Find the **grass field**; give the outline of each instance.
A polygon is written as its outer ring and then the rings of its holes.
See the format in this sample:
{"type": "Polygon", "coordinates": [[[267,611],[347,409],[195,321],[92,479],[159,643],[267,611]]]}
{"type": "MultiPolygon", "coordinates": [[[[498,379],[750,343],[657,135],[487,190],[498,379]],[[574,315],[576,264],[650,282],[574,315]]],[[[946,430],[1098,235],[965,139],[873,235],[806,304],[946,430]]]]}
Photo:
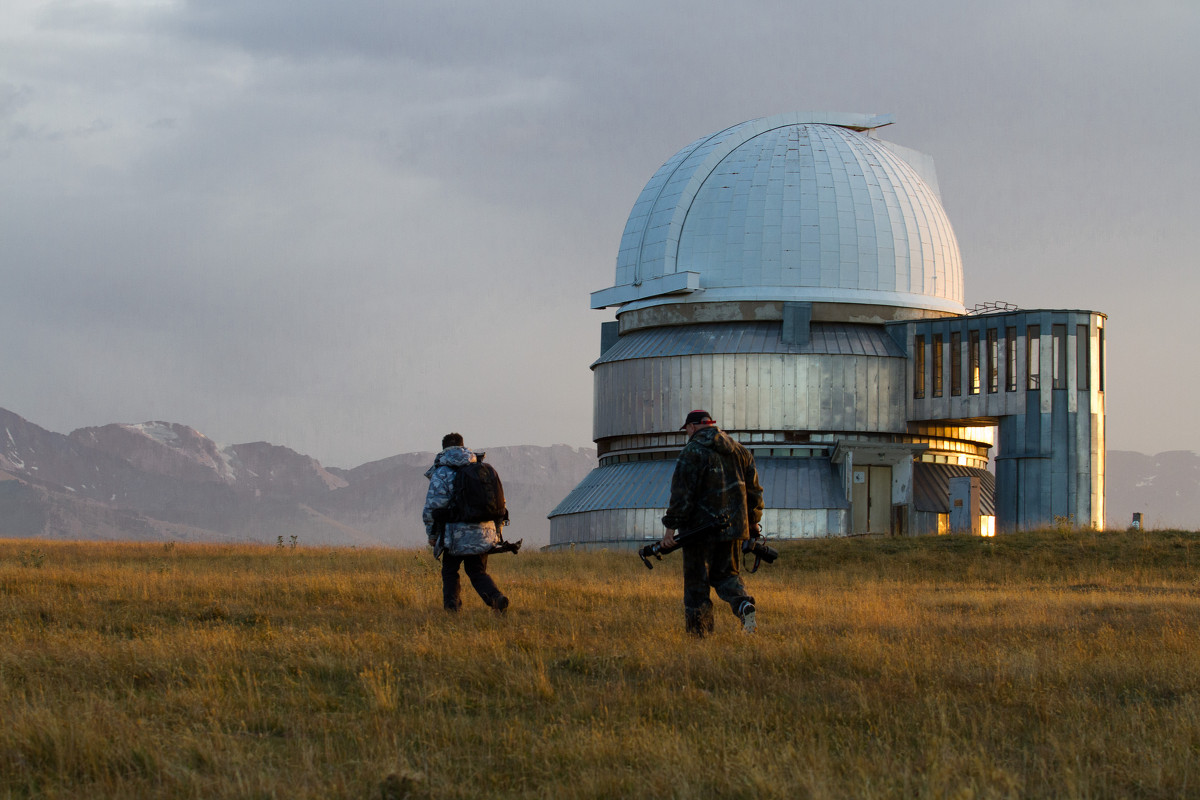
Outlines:
{"type": "Polygon", "coordinates": [[[721,607],[715,636],[698,642],[684,636],[678,553],[648,572],[632,553],[526,553],[492,558],[491,571],[514,604],[506,617],[492,615],[465,584],[464,611],[453,617],[441,611],[438,566],[426,552],[406,551],[0,541],[0,798],[469,798],[1200,797],[1200,534],[1176,532],[1047,531],[985,539],[959,538],[817,540],[782,544],[779,562],[746,579],[759,604],[759,633],[748,637],[721,607]]]}

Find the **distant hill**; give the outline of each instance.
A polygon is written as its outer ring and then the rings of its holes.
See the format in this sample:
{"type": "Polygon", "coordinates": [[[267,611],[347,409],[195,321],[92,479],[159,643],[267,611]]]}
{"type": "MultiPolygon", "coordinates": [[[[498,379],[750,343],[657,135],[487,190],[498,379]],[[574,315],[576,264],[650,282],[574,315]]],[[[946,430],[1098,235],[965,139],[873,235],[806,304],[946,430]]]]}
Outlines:
{"type": "MultiPolygon", "coordinates": [[[[420,518],[427,486],[424,473],[433,461],[433,452],[403,454],[348,470],[324,468],[317,460],[287,448],[262,442],[221,446],[189,427],[175,423],[114,424],[77,430],[65,435],[49,431],[0,408],[0,536],[74,539],[274,542],[294,536],[303,544],[412,547],[424,544],[424,530],[420,518]]],[[[549,542],[548,512],[596,465],[595,450],[558,445],[493,448],[486,457],[502,474],[512,522],[505,535],[536,547],[549,542]]]]}
{"type": "Polygon", "coordinates": [[[1107,455],[1107,527],[1112,528],[1128,528],[1134,512],[1143,513],[1143,526],[1152,529],[1200,530],[1200,453],[1192,451],[1169,451],[1150,456],[1135,452],[1108,450],[1107,455]]]}
{"type": "MultiPolygon", "coordinates": [[[[422,476],[433,460],[433,452],[402,454],[349,469],[325,468],[314,458],[265,442],[220,446],[192,428],[174,423],[113,424],[76,430],[67,435],[51,432],[0,408],[0,536],[63,539],[218,541],[288,542],[293,535],[302,544],[414,547],[425,543],[420,516],[428,481],[422,476]]],[[[1107,527],[1128,528],[1133,512],[1142,512],[1146,528],[1200,529],[1200,453],[1173,451],[1150,456],[1128,451],[1108,451],[1107,527]]],[[[516,446],[490,449],[486,457],[501,472],[513,522],[505,535],[536,547],[549,543],[549,513],[597,463],[594,448],[516,446]]]]}

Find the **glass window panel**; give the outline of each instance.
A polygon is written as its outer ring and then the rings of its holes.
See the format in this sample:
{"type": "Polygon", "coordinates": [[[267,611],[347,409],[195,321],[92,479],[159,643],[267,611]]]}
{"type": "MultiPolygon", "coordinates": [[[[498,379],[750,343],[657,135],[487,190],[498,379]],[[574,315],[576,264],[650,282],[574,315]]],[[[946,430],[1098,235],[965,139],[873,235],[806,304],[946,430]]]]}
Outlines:
{"type": "Polygon", "coordinates": [[[968,348],[969,368],[970,394],[979,394],[981,385],[981,361],[980,354],[981,344],[979,331],[975,330],[968,331],[969,344],[968,348]]]}
{"type": "Polygon", "coordinates": [[[1087,325],[1077,325],[1076,348],[1077,389],[1083,391],[1090,389],[1090,344],[1089,329],[1087,325]]]}
{"type": "Polygon", "coordinates": [[[925,394],[926,372],[926,362],[925,339],[924,335],[917,335],[915,339],[914,352],[915,350],[914,377],[913,397],[917,399],[924,398],[925,394]]]}
{"type": "Polygon", "coordinates": [[[956,396],[961,395],[962,391],[962,367],[961,336],[961,332],[952,332],[950,336],[951,380],[951,395],[956,396]]]}
{"type": "Polygon", "coordinates": [[[1065,324],[1053,324],[1052,329],[1052,389],[1066,389],[1067,336],[1065,324]]]}
{"type": "Polygon", "coordinates": [[[941,397],[943,394],[943,338],[941,334],[934,334],[932,341],[933,342],[931,355],[932,361],[933,376],[932,393],[933,397],[941,397]]]}
{"type": "Polygon", "coordinates": [[[992,393],[999,392],[999,330],[991,327],[987,332],[987,348],[986,352],[987,364],[987,392],[992,393]]]}
{"type": "Polygon", "coordinates": [[[1027,390],[1036,390],[1040,388],[1040,326],[1032,325],[1027,327],[1026,346],[1026,375],[1027,379],[1026,386],[1027,390]]]}
{"type": "Polygon", "coordinates": [[[1005,338],[1007,354],[1006,363],[1006,390],[1011,392],[1016,391],[1018,387],[1017,374],[1018,363],[1017,362],[1018,346],[1017,329],[1011,326],[1006,328],[1005,338]]]}

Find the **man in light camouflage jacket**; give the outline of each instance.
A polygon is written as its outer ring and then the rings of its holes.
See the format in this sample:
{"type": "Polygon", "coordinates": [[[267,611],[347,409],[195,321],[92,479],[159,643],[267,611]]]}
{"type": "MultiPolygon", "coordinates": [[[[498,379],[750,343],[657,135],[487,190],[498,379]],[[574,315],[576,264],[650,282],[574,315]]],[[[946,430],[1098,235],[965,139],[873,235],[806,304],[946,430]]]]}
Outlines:
{"type": "Polygon", "coordinates": [[[718,521],[716,529],[683,540],[683,559],[685,622],[687,632],[700,637],[711,633],[714,627],[710,587],[729,605],[747,633],[756,631],[755,599],[748,595],[740,577],[741,542],[750,538],[761,519],[763,507],[762,493],[753,457],[746,448],[719,429],[706,410],[694,410],[688,414],[681,429],[687,432],[689,440],[678,457],[672,479],[670,503],[662,522],[667,531],[661,543],[667,548],[675,545],[675,530],[692,530],[718,521]]]}
{"type": "Polygon", "coordinates": [[[488,551],[500,540],[497,522],[450,522],[458,469],[477,460],[475,453],[465,447],[461,434],[451,433],[442,438],[442,450],[435,458],[434,464],[424,475],[430,480],[423,512],[423,517],[430,547],[441,550],[444,609],[456,612],[462,607],[459,570],[461,564],[473,587],[486,604],[501,615],[509,607],[509,600],[497,587],[487,570],[488,551]]]}

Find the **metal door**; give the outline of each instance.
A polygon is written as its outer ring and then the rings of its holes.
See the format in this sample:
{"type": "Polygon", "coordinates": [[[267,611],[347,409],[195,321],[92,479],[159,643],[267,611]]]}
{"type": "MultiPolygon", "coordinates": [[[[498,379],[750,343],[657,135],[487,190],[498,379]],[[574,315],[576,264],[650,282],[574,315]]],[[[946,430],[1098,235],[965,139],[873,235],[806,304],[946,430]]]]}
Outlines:
{"type": "Polygon", "coordinates": [[[852,478],[851,507],[852,534],[891,534],[891,499],[892,467],[872,465],[855,467],[852,478]]]}

